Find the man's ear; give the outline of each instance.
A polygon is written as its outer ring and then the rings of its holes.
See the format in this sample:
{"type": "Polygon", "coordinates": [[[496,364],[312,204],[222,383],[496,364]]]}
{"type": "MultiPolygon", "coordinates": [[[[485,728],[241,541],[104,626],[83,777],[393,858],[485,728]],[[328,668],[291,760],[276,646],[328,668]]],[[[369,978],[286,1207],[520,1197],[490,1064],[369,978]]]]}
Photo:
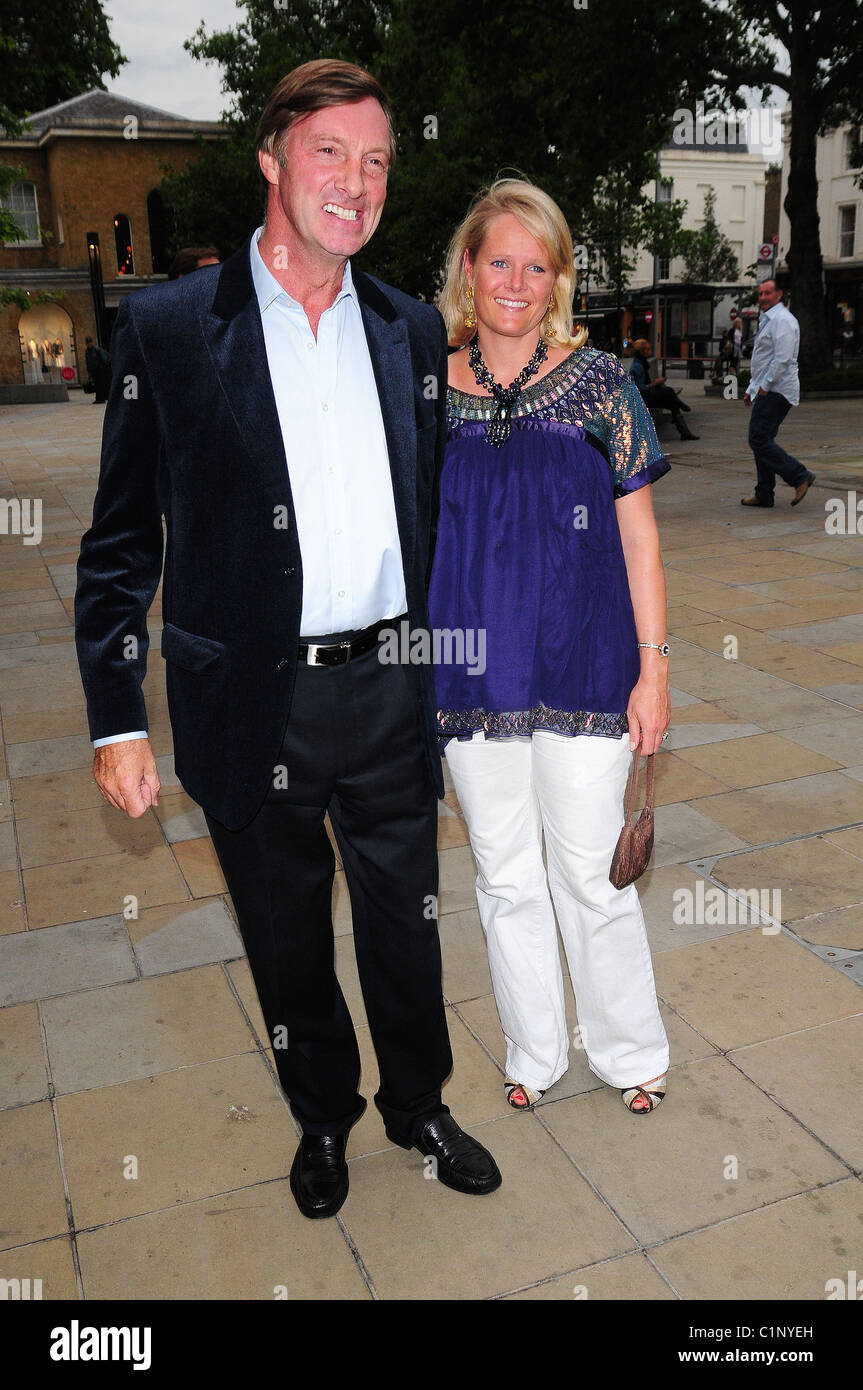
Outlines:
{"type": "Polygon", "coordinates": [[[274,155],[260,149],[258,152],[259,167],[264,178],[270,185],[278,185],[280,168],[278,161],[274,155]]]}

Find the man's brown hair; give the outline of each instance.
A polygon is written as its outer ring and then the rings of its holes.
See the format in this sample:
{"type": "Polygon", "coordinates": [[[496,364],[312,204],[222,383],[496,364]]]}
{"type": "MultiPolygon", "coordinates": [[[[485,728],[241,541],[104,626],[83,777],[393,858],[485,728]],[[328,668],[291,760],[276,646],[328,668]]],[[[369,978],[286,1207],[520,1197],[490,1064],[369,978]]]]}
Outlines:
{"type": "Polygon", "coordinates": [[[385,91],[372,75],[357,65],[334,59],[321,59],[308,62],[296,68],[282,78],[270,96],[259,121],[256,138],[256,155],[262,151],[274,155],[280,165],[284,165],[286,139],[291,127],[304,116],[327,107],[356,103],[368,97],[374,97],[383,109],[389,128],[389,166],[395,162],[396,144],[392,107],[385,91]]]}

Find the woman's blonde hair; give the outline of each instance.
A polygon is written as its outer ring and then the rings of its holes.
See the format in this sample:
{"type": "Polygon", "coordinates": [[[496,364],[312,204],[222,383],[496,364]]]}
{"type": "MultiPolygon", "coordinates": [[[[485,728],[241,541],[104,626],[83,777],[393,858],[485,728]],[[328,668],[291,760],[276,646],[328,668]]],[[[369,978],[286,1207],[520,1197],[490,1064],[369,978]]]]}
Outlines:
{"type": "Polygon", "coordinates": [[[445,281],[439,297],[438,306],[445,320],[451,346],[461,346],[473,336],[475,329],[466,327],[464,321],[469,306],[464,265],[464,251],[474,261],[493,219],[503,214],[512,214],[527,231],[545,246],[556,277],[549,310],[543,321],[543,335],[549,344],[572,349],[582,346],[588,336],[587,328],[581,326],[573,330],[572,301],[575,282],[573,243],[567,223],[560,209],[550,196],[528,180],[517,178],[499,178],[476,195],[466,216],[454,234],[447,252],[445,281]]]}

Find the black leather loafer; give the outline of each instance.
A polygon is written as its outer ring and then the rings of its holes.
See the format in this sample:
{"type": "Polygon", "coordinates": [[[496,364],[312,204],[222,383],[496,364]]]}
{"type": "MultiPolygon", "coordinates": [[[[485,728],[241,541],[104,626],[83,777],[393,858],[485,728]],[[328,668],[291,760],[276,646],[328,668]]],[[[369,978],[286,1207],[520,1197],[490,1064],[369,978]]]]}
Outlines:
{"type": "Polygon", "coordinates": [[[304,1135],[297,1150],[290,1173],[290,1186],[298,1207],[304,1216],[314,1219],[334,1216],[342,1206],[348,1194],[349,1182],[348,1168],[345,1156],[348,1134],[330,1136],[304,1135]]]}
{"type": "Polygon", "coordinates": [[[387,1131],[387,1138],[405,1148],[416,1148],[423,1156],[434,1160],[436,1178],[449,1188],[471,1195],[483,1195],[493,1191],[501,1185],[502,1179],[500,1172],[490,1152],[464,1131],[450,1114],[442,1113],[426,1123],[416,1141],[403,1141],[387,1131]]]}

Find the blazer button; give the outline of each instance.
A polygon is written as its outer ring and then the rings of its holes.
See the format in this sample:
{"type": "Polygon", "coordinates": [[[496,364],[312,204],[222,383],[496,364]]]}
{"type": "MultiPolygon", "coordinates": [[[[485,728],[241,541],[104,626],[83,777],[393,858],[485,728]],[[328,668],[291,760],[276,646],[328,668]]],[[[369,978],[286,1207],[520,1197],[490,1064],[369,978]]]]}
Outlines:
{"type": "Polygon", "coordinates": [[[288,664],[288,658],[284,657],[278,661],[276,668],[278,670],[285,668],[288,664]]]}
{"type": "Polygon", "coordinates": [[[297,571],[296,566],[288,566],[284,571],[285,575],[291,576],[295,575],[297,571]]]}

